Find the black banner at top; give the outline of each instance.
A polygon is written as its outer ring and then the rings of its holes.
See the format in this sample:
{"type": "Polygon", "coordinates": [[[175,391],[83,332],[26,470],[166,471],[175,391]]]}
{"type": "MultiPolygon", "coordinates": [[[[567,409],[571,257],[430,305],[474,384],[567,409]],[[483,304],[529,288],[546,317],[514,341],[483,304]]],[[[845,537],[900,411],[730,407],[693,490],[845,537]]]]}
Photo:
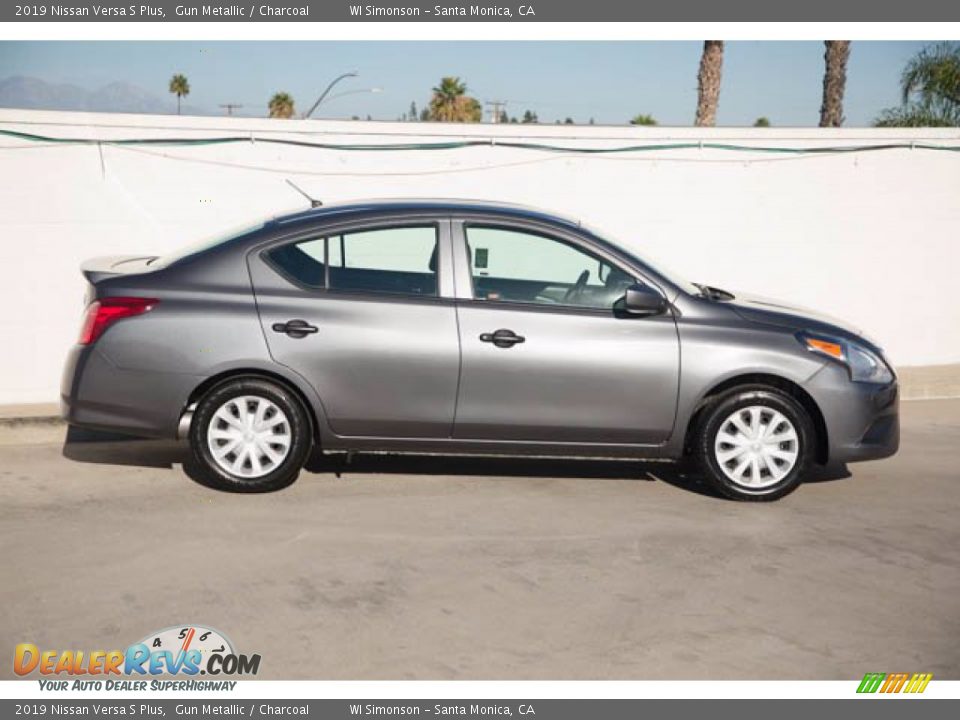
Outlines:
{"type": "Polygon", "coordinates": [[[817,21],[842,22],[947,22],[960,20],[960,3],[941,0],[913,0],[908,3],[895,0],[807,0],[800,2],[752,0],[525,0],[521,3],[505,0],[458,4],[449,0],[440,3],[409,0],[366,2],[362,0],[263,0],[229,3],[188,0],[155,0],[145,3],[116,0],[64,0],[57,2],[0,4],[0,21],[59,22],[81,21],[96,22],[262,22],[266,21],[327,22],[671,22],[679,21],[726,22],[766,21],[771,22],[817,21]]]}

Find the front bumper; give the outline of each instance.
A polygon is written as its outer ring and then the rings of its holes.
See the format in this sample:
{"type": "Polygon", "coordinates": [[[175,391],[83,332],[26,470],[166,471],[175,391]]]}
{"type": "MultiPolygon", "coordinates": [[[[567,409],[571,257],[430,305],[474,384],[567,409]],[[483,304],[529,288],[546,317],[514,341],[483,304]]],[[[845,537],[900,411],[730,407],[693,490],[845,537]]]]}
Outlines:
{"type": "Polygon", "coordinates": [[[895,454],[899,448],[900,433],[899,422],[899,388],[896,380],[886,385],[851,382],[846,368],[830,361],[809,380],[805,387],[821,410],[827,434],[827,461],[831,463],[845,463],[885,458],[895,454]]]}

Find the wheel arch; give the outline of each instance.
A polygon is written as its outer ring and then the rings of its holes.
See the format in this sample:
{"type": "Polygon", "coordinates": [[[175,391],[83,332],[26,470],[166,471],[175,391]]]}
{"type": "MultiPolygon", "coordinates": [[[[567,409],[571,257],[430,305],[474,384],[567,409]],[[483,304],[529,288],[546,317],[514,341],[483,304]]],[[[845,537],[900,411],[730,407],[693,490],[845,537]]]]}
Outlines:
{"type": "MultiPolygon", "coordinates": [[[[311,427],[311,434],[315,443],[319,443],[321,439],[321,420],[314,405],[310,400],[305,391],[294,381],[282,374],[260,368],[233,368],[208,377],[191,391],[186,405],[181,413],[182,417],[192,416],[192,409],[199,399],[216,387],[227,382],[245,378],[264,380],[273,382],[283,387],[293,394],[304,409],[311,427]]],[[[177,431],[180,437],[186,437],[182,429],[177,431]]]]}
{"type": "Polygon", "coordinates": [[[688,456],[697,429],[703,417],[704,412],[714,400],[740,387],[760,385],[768,386],[782,391],[797,401],[809,415],[814,426],[816,441],[814,458],[817,463],[823,465],[829,461],[829,444],[827,426],[822,412],[814,399],[803,387],[784,377],[775,374],[754,372],[737,375],[726,379],[712,387],[702,396],[691,415],[686,428],[683,449],[683,454],[688,456]]]}

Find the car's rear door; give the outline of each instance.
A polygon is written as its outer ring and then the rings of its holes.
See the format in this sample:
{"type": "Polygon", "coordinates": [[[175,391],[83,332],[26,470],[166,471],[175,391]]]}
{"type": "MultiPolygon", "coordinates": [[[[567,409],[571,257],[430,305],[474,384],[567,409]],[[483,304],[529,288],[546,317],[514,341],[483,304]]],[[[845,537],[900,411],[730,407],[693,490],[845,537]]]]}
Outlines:
{"type": "Polygon", "coordinates": [[[362,223],[302,232],[251,253],[249,261],[262,326],[273,358],[303,376],[316,388],[332,431],[343,436],[414,438],[449,437],[452,428],[459,368],[459,344],[452,286],[448,219],[429,217],[388,217],[362,223]]]}
{"type": "Polygon", "coordinates": [[[462,365],[454,435],[458,439],[580,443],[659,444],[672,432],[676,409],[679,371],[679,339],[671,312],[651,317],[630,316],[613,309],[629,285],[642,279],[574,234],[515,222],[482,219],[453,222],[453,235],[462,365]]]}

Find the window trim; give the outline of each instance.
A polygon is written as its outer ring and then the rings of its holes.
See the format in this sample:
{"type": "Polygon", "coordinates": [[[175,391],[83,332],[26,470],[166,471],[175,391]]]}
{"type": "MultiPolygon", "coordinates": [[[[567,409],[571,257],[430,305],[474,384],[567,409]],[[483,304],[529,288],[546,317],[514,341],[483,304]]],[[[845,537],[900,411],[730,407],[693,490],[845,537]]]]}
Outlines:
{"type": "Polygon", "coordinates": [[[463,216],[453,219],[453,241],[461,252],[459,257],[454,252],[454,261],[464,264],[465,278],[469,286],[466,290],[466,295],[457,294],[458,303],[502,309],[511,308],[549,312],[558,312],[609,317],[616,314],[615,308],[599,308],[558,303],[544,303],[517,301],[480,299],[475,296],[474,279],[470,254],[468,233],[471,227],[510,231],[539,236],[571,247],[601,260],[633,278],[634,282],[641,282],[656,290],[665,298],[667,297],[662,287],[634,268],[582,238],[572,234],[560,233],[536,223],[515,222],[508,219],[463,216]]]}
{"type": "Polygon", "coordinates": [[[432,215],[428,216],[389,216],[344,224],[334,224],[328,227],[314,227],[274,238],[250,251],[270,269],[292,285],[311,294],[366,299],[384,299],[426,301],[451,301],[454,297],[443,294],[444,263],[442,259],[444,252],[444,244],[449,241],[449,219],[432,215]],[[429,295],[421,295],[409,293],[330,288],[329,240],[338,235],[405,228],[430,228],[434,231],[438,261],[436,276],[436,293],[429,295]],[[322,287],[307,284],[292,275],[278,265],[271,257],[271,253],[279,248],[315,240],[324,240],[324,283],[322,287]]]}

